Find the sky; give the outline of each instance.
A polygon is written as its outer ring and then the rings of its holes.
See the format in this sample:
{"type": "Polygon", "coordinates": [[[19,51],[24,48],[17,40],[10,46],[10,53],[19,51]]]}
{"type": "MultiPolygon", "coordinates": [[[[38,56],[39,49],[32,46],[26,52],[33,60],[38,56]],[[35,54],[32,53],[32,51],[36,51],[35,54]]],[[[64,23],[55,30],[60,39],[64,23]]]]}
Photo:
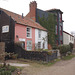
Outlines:
{"type": "MultiPolygon", "coordinates": [[[[75,32],[75,1],[73,0],[35,0],[37,3],[37,8],[38,8],[45,11],[45,10],[54,9],[52,8],[60,9],[63,13],[62,17],[63,17],[64,22],[63,23],[63,30],[69,33],[74,32],[75,32]]],[[[29,6],[30,2],[35,1],[33,0],[0,0],[0,7],[13,12],[18,14],[22,15],[22,12],[25,16],[29,11],[29,6]]]]}

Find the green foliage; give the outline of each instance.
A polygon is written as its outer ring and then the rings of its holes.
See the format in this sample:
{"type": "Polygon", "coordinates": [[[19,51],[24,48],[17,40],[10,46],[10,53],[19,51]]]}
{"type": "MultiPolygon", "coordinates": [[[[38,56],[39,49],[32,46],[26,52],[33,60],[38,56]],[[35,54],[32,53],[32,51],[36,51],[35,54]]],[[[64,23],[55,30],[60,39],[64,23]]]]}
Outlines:
{"type": "Polygon", "coordinates": [[[57,47],[59,48],[57,49],[59,49],[61,54],[66,54],[69,50],[70,52],[70,45],[61,45],[57,47]]]}
{"type": "Polygon", "coordinates": [[[57,25],[56,18],[55,14],[51,13],[49,13],[47,19],[43,14],[43,17],[40,17],[38,16],[39,23],[45,28],[48,30],[48,43],[52,45],[52,46],[55,45],[56,34],[55,33],[55,25],[57,25]]]}
{"type": "Polygon", "coordinates": [[[70,55],[63,57],[63,60],[69,60],[75,57],[75,55],[70,55]]]}
{"type": "Polygon", "coordinates": [[[70,47],[70,51],[74,50],[73,49],[73,44],[71,43],[69,43],[70,47]]]}
{"type": "Polygon", "coordinates": [[[17,59],[18,55],[18,54],[13,53],[15,52],[11,53],[7,53],[6,51],[5,56],[7,57],[8,55],[8,58],[15,59],[17,59]]]}
{"type": "Polygon", "coordinates": [[[6,65],[6,63],[2,64],[4,65],[0,65],[0,75],[11,75],[11,72],[14,72],[16,69],[16,67],[12,66],[8,65],[10,64],[6,65]]]}
{"type": "Polygon", "coordinates": [[[0,75],[11,75],[11,71],[2,71],[1,73],[0,71],[0,75]]]}

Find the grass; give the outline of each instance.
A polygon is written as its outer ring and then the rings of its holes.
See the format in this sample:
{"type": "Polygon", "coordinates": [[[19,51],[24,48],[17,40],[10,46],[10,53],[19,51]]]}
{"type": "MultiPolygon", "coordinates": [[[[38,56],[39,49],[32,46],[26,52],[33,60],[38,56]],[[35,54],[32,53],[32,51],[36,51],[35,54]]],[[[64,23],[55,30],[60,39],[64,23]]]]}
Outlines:
{"type": "Polygon", "coordinates": [[[54,60],[50,61],[52,62],[45,63],[41,63],[45,66],[51,66],[57,62],[61,60],[62,59],[56,59],[54,60]]]}
{"type": "Polygon", "coordinates": [[[64,60],[69,60],[73,58],[74,56],[75,58],[75,55],[69,55],[62,58],[64,60]]]}

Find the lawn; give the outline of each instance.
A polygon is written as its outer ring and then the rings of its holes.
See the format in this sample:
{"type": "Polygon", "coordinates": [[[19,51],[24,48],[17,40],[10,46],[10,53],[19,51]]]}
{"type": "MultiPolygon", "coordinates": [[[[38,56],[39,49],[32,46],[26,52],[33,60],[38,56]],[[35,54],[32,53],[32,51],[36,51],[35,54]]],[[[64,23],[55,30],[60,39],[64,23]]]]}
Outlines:
{"type": "Polygon", "coordinates": [[[62,58],[64,60],[69,60],[73,58],[74,56],[75,58],[75,55],[69,55],[62,58]]]}

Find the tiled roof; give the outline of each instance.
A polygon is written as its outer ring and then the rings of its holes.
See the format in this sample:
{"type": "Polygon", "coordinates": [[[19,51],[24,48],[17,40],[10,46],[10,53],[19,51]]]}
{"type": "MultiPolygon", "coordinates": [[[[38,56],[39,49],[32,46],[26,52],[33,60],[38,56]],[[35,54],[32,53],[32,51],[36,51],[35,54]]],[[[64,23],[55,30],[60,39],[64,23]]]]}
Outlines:
{"type": "Polygon", "coordinates": [[[43,30],[47,31],[48,30],[43,27],[38,23],[29,18],[23,17],[20,15],[9,11],[2,8],[0,8],[1,10],[5,12],[8,16],[11,16],[14,21],[17,21],[15,22],[23,25],[26,25],[32,27],[43,30]]]}

